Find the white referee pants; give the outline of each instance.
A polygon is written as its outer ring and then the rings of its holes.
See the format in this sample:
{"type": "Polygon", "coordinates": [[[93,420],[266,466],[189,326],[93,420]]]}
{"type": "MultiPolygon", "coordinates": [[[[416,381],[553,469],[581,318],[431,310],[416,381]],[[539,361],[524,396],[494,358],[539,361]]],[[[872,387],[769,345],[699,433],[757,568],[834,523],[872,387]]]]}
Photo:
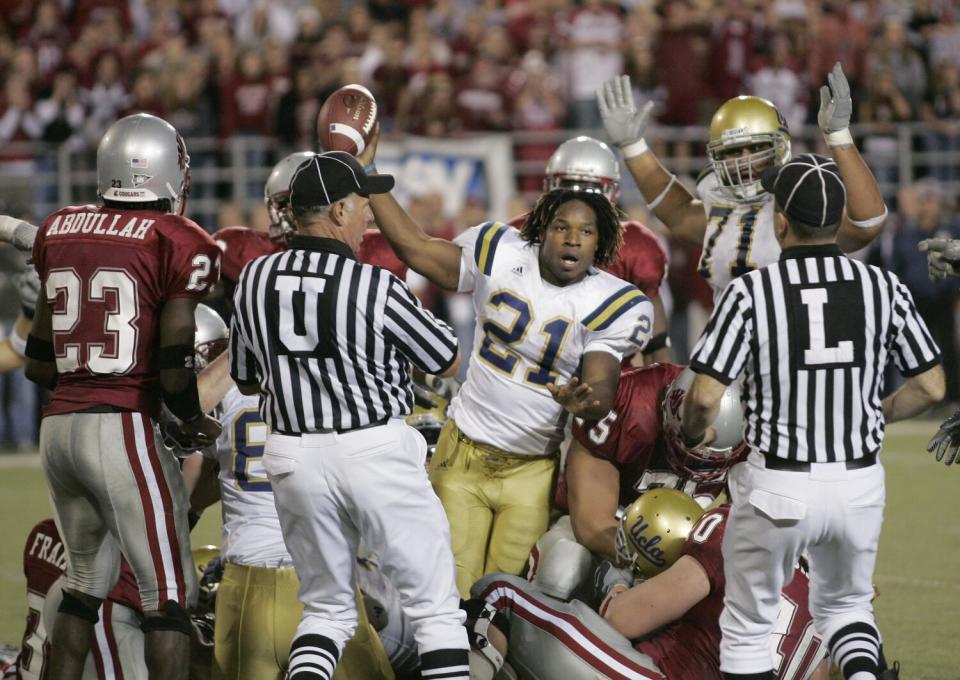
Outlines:
{"type": "Polygon", "coordinates": [[[361,535],[367,546],[379,556],[385,573],[398,590],[403,610],[410,619],[421,654],[438,649],[468,649],[468,644],[455,581],[455,564],[450,545],[449,526],[442,507],[429,482],[425,471],[426,443],[421,434],[398,419],[391,419],[387,424],[342,434],[269,435],[262,460],[272,485],[283,536],[300,580],[299,596],[305,608],[296,636],[318,634],[333,640],[340,650],[353,633],[357,622],[355,591],[356,554],[361,535]]]}
{"type": "Polygon", "coordinates": [[[761,673],[778,667],[779,656],[771,646],[771,634],[777,625],[789,626],[789,621],[778,621],[779,601],[783,586],[789,583],[800,555],[805,551],[810,563],[810,608],[818,634],[828,643],[834,633],[852,622],[864,621],[876,626],[871,601],[874,593],[872,584],[885,500],[884,471],[879,462],[867,468],[847,470],[844,463],[812,464],[809,472],[771,470],[764,467],[762,456],[754,451],[745,463],[735,466],[728,475],[732,504],[722,547],[726,585],[723,610],[720,620],[722,636],[720,653],[721,671],[739,674],[761,673]]]}

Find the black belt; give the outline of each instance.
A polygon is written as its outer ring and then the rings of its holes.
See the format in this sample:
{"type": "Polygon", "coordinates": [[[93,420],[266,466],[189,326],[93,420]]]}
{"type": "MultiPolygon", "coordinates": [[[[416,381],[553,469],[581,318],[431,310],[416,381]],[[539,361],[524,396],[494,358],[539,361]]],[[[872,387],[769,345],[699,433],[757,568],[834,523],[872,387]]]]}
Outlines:
{"type": "MultiPolygon", "coordinates": [[[[764,456],[764,464],[767,469],[786,471],[809,472],[811,464],[810,462],[792,460],[788,460],[771,456],[764,456]]],[[[853,470],[865,468],[874,465],[877,461],[877,454],[874,452],[866,455],[858,459],[844,461],[847,470],[853,470]]]]}
{"type": "Polygon", "coordinates": [[[386,417],[376,421],[361,426],[350,428],[322,428],[307,432],[287,432],[276,430],[277,434],[289,436],[298,436],[314,434],[329,434],[333,433],[342,434],[358,431],[370,428],[382,426],[388,423],[390,417],[386,417]]]}
{"type": "Polygon", "coordinates": [[[131,409],[107,404],[102,404],[88,407],[74,412],[76,413],[95,414],[118,413],[126,413],[135,412],[131,409]]]}

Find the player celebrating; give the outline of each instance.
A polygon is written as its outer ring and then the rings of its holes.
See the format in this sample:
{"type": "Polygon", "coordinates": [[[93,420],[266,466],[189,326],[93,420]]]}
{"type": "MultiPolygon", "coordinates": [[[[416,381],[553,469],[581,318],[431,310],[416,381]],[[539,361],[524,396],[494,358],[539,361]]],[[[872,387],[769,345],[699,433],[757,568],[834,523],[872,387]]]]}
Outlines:
{"type": "MultiPolygon", "coordinates": [[[[773,197],[759,184],[762,170],[790,159],[790,137],[784,117],[768,100],[753,96],[739,96],[725,102],[712,117],[707,152],[712,165],[698,178],[696,199],[650,150],[643,136],[653,106],[650,102],[639,113],[634,104],[629,75],[606,81],[596,94],[604,125],[611,140],[621,149],[629,169],[649,207],[676,237],[702,247],[699,269],[718,295],[731,279],[775,261],[781,251],[774,234],[773,197]]],[[[849,130],[852,107],[849,85],[838,62],[820,91],[821,101],[818,122],[848,190],[848,204],[837,240],[843,250],[850,253],[866,246],[881,232],[887,213],[878,185],[858,151],[849,130]]]]}
{"type": "MultiPolygon", "coordinates": [[[[695,502],[676,490],[654,489],[640,496],[626,514],[635,520],[626,528],[631,541],[645,556],[637,572],[646,578],[632,588],[617,583],[601,606],[602,618],[579,599],[567,603],[551,598],[521,579],[495,573],[480,580],[471,591],[507,618],[510,644],[506,661],[534,680],[561,678],[568,680],[632,680],[648,678],[662,680],[720,680],[718,615],[723,606],[724,580],[721,546],[729,508],[725,505],[702,514],[695,502]]],[[[798,568],[780,600],[780,620],[785,623],[773,642],[778,665],[777,680],[826,680],[828,664],[807,607],[808,583],[805,573],[798,568]]]]}
{"type": "MultiPolygon", "coordinates": [[[[669,362],[670,354],[667,318],[659,292],[666,272],[667,255],[657,238],[649,229],[638,221],[621,221],[623,242],[614,261],[603,268],[609,273],[634,285],[650,299],[654,310],[653,335],[641,354],[652,362],[669,362]]],[[[615,156],[607,145],[591,137],[579,136],[562,143],[551,156],[545,168],[544,191],[563,189],[600,193],[616,204],[620,188],[620,168],[615,156]]],[[[527,215],[522,215],[510,221],[511,226],[521,229],[527,215]]]]}
{"type": "Polygon", "coordinates": [[[191,627],[187,609],[197,593],[189,547],[188,500],[177,463],[153,431],[161,400],[180,421],[185,444],[205,444],[215,440],[221,428],[200,409],[193,369],[194,307],[218,279],[220,253],[212,239],[195,224],[181,216],[189,184],[189,157],[176,130],[160,118],[138,113],[115,122],[100,141],[97,157],[98,190],[103,204],[63,208],[46,219],[36,237],[32,255],[43,286],[27,348],[27,377],[53,390],[41,427],[40,446],[43,466],[70,563],[67,585],[52,633],[51,678],[80,678],[100,606],[115,582],[122,552],[134,569],[143,605],[146,661],[152,675],[165,678],[186,678],[191,627]]]}
{"type": "MultiPolygon", "coordinates": [[[[389,194],[371,196],[371,206],[381,229],[402,261],[443,289],[472,292],[478,319],[474,354],[463,386],[451,405],[450,416],[430,465],[430,478],[450,520],[458,587],[464,596],[478,576],[495,570],[519,574],[536,539],[546,530],[566,410],[580,417],[601,418],[613,403],[622,355],[643,348],[652,330],[652,305],[637,288],[593,267],[614,261],[621,239],[618,212],[604,195],[559,188],[542,195],[520,231],[495,221],[468,230],[453,242],[427,236],[389,194]]],[[[377,140],[373,137],[360,161],[371,164],[377,140]]]]}

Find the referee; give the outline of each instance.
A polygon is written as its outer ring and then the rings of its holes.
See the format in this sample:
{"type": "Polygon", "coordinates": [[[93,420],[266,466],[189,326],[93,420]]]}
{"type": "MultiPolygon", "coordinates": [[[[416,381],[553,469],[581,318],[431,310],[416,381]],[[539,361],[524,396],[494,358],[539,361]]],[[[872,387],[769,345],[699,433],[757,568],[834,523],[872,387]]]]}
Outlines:
{"type": "Polygon", "coordinates": [[[692,356],[691,367],[698,374],[684,402],[681,435],[691,448],[708,442],[707,424],[713,421],[724,388],[745,371],[745,439],[752,450],[746,463],[731,470],[732,508],[723,546],[726,592],[722,617],[721,669],[726,679],[773,679],[775,671],[784,672],[771,654],[770,636],[777,621],[779,598],[802,552],[809,555],[812,588],[810,606],[817,628],[846,679],[877,678],[884,667],[872,605],[872,582],[884,506],[884,471],[878,460],[886,422],[912,417],[943,397],[944,379],[938,351],[903,284],[892,274],[845,257],[834,241],[843,215],[846,191],[834,162],[822,156],[806,154],[763,174],[763,186],[776,200],[775,233],[783,251],[778,262],[735,279],[727,286],[692,356]],[[891,360],[908,379],[902,387],[881,401],[884,369],[891,360]]]}
{"type": "Polygon", "coordinates": [[[274,491],[283,536],[297,570],[304,612],[291,647],[288,677],[292,680],[330,679],[343,646],[356,628],[355,557],[360,538],[381,557],[385,572],[400,593],[403,608],[414,628],[424,677],[468,680],[468,645],[456,586],[448,523],[425,472],[426,443],[421,435],[403,422],[413,403],[409,364],[429,373],[450,376],[460,368],[457,340],[451,329],[423,309],[404,283],[382,268],[356,262],[355,254],[370,216],[368,195],[389,191],[395,182],[389,175],[369,176],[351,155],[330,151],[302,162],[290,183],[290,217],[295,229],[287,251],[255,259],[242,270],[235,293],[230,351],[231,373],[242,393],[261,395],[261,416],[271,429],[262,461],[274,491]]]}

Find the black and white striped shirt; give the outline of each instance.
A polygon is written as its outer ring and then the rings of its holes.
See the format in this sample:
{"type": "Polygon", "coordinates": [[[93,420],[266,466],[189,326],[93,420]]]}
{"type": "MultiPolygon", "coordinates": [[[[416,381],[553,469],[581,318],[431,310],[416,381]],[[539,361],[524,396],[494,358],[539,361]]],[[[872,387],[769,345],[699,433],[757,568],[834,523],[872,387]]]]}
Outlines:
{"type": "Polygon", "coordinates": [[[297,235],[292,239],[288,251],[254,259],[242,270],[234,296],[235,311],[231,325],[230,370],[236,383],[259,383],[261,396],[260,413],[273,432],[288,434],[350,430],[411,412],[413,400],[408,361],[428,373],[443,373],[457,357],[457,339],[452,330],[423,307],[402,281],[380,267],[358,263],[347,245],[335,240],[297,235]]]}
{"type": "Polygon", "coordinates": [[[905,376],[920,374],[939,363],[940,353],[918,313],[908,290],[893,274],[845,257],[837,246],[800,246],[784,250],[778,262],[733,280],[724,291],[703,334],[693,352],[691,368],[729,385],[744,370],[745,441],[756,451],[782,459],[804,462],[852,461],[879,452],[884,430],[881,397],[884,370],[891,359],[905,376]]]}

